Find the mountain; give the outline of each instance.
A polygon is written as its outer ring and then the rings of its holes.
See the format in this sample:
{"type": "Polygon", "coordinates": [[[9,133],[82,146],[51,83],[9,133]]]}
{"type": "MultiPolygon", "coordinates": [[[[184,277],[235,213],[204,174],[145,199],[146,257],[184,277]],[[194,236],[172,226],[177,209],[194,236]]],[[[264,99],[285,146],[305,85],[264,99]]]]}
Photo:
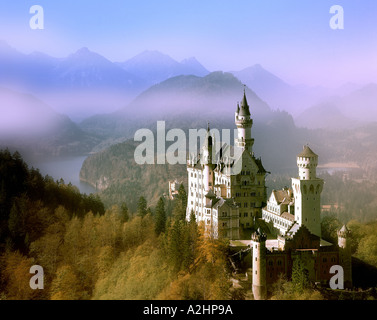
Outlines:
{"type": "Polygon", "coordinates": [[[318,87],[310,87],[303,85],[292,86],[272,73],[268,71],[259,64],[257,64],[239,71],[230,71],[234,75],[254,91],[259,96],[269,104],[274,109],[278,109],[286,111],[295,116],[297,116],[305,110],[313,105],[318,103],[325,97],[326,97],[332,93],[329,89],[317,86],[318,87]]]}
{"type": "Polygon", "coordinates": [[[55,85],[71,88],[76,90],[89,89],[121,89],[127,91],[131,91],[137,89],[144,85],[141,79],[130,73],[124,70],[102,56],[89,50],[88,48],[84,47],[62,60],[55,66],[54,71],[55,76],[52,80],[56,82],[55,85]]]}
{"type": "Polygon", "coordinates": [[[0,85],[20,91],[27,92],[39,97],[60,112],[68,115],[77,122],[95,114],[109,113],[119,109],[128,103],[144,90],[156,83],[178,75],[191,74],[201,76],[209,73],[195,58],[189,58],[179,63],[167,55],[154,51],[146,51],[122,63],[115,63],[85,47],[80,49],[64,58],[55,58],[40,52],[34,52],[30,54],[24,54],[11,47],[5,41],[0,41],[0,85]]]}
{"type": "Polygon", "coordinates": [[[178,62],[169,56],[160,52],[147,50],[124,62],[116,63],[125,70],[145,80],[150,85],[156,84],[169,78],[181,75],[189,75],[204,76],[210,73],[194,58],[185,59],[181,62],[178,62]]]}
{"type": "Polygon", "coordinates": [[[343,97],[342,101],[342,105],[339,107],[345,115],[354,119],[362,121],[377,121],[377,83],[371,83],[363,87],[354,91],[343,97]]]}
{"type": "Polygon", "coordinates": [[[361,124],[360,123],[347,117],[340,111],[335,102],[327,102],[317,105],[316,105],[307,109],[297,117],[295,118],[295,122],[298,127],[304,127],[310,129],[319,129],[317,128],[334,130],[347,129],[353,128],[361,124]]]}
{"type": "Polygon", "coordinates": [[[0,75],[0,85],[37,96],[51,105],[60,112],[67,114],[75,120],[80,120],[94,114],[115,111],[128,102],[148,86],[145,81],[129,73],[109,60],[87,48],[83,48],[64,58],[55,58],[39,52],[24,54],[19,52],[2,41],[0,47],[0,67],[2,71],[0,75]]]}
{"type": "Polygon", "coordinates": [[[346,94],[324,98],[322,102],[309,108],[296,117],[295,118],[295,122],[298,126],[315,129],[316,128],[322,128],[339,130],[340,129],[350,129],[362,126],[369,122],[377,122],[377,84],[372,83],[360,88],[359,86],[352,84],[347,84],[339,88],[338,91],[343,93],[352,90],[350,93],[346,94]]]}
{"type": "MultiPolygon", "coordinates": [[[[211,118],[222,118],[233,119],[237,104],[242,98],[244,85],[230,73],[214,72],[204,77],[187,75],[174,77],[155,85],[146,90],[125,107],[111,114],[94,116],[83,121],[80,126],[85,132],[107,138],[132,137],[134,132],[139,128],[154,123],[158,120],[168,120],[172,118],[180,118],[185,119],[180,126],[189,128],[192,124],[190,118],[196,126],[205,127],[211,118]]],[[[258,121],[267,121],[272,112],[267,104],[263,101],[250,89],[246,88],[247,97],[253,116],[258,121]]]]}
{"type": "MultiPolygon", "coordinates": [[[[173,128],[181,129],[189,138],[189,129],[205,129],[209,121],[211,129],[230,129],[230,144],[234,139],[234,131],[236,127],[234,123],[234,113],[237,107],[237,102],[242,100],[244,87],[242,83],[230,73],[214,72],[204,77],[188,76],[180,76],[169,79],[152,87],[145,91],[123,109],[111,114],[98,115],[85,120],[80,123],[80,128],[90,135],[94,135],[103,142],[92,151],[99,152],[106,150],[112,145],[129,139],[133,140],[136,131],[140,129],[151,130],[156,138],[157,121],[165,121],[166,132],[173,128]]],[[[255,139],[254,149],[256,156],[262,156],[266,170],[279,171],[289,170],[295,167],[297,150],[301,150],[303,144],[313,141],[307,129],[296,129],[293,119],[288,113],[281,111],[274,111],[250,89],[246,87],[245,91],[253,120],[252,134],[255,139]]],[[[90,183],[95,183],[93,179],[90,183]]]]}
{"type": "Polygon", "coordinates": [[[29,158],[34,157],[40,157],[70,155],[80,155],[91,150],[99,141],[85,133],[73,122],[66,116],[58,113],[42,101],[29,94],[20,93],[10,89],[0,87],[0,148],[7,148],[25,153],[29,158]]]}

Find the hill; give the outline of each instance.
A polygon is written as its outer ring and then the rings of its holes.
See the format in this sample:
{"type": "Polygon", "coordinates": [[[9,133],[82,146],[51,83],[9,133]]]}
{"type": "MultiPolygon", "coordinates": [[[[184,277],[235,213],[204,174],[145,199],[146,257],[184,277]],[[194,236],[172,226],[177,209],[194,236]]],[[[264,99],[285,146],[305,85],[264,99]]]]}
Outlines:
{"type": "Polygon", "coordinates": [[[312,129],[316,129],[320,128],[324,129],[337,130],[351,128],[356,128],[361,123],[345,116],[334,103],[326,102],[321,104],[313,106],[302,112],[299,116],[295,118],[295,122],[297,126],[312,129]]]}
{"type": "MultiPolygon", "coordinates": [[[[191,119],[196,118],[196,122],[204,124],[211,119],[235,113],[236,107],[236,102],[242,100],[243,84],[230,73],[214,72],[202,77],[189,75],[173,77],[153,86],[146,90],[125,107],[111,114],[98,115],[85,120],[79,125],[84,131],[105,138],[132,137],[134,132],[141,127],[147,127],[159,120],[167,120],[187,117],[191,119]]],[[[266,122],[272,112],[266,103],[259,98],[252,90],[246,87],[246,93],[256,119],[266,122]]],[[[182,126],[189,128],[191,123],[187,122],[182,126]]]]}
{"type": "Polygon", "coordinates": [[[10,89],[0,88],[0,147],[7,147],[12,150],[18,150],[30,157],[40,157],[70,155],[77,155],[90,151],[99,141],[85,133],[73,122],[66,116],[58,113],[42,101],[29,94],[20,93],[10,89]]]}

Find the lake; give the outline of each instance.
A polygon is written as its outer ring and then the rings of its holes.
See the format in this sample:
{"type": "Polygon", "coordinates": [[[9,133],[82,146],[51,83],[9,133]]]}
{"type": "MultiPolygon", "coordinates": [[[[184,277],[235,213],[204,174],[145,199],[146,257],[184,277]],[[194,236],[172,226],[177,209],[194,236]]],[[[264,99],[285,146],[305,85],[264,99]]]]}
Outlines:
{"type": "Polygon", "coordinates": [[[41,161],[33,163],[29,163],[29,167],[33,166],[34,168],[38,168],[42,175],[47,175],[51,176],[55,180],[60,180],[61,177],[67,185],[69,182],[78,187],[81,193],[87,193],[85,194],[95,193],[95,188],[88,184],[84,182],[80,181],[79,176],[80,170],[84,161],[87,157],[87,155],[83,155],[80,156],[56,158],[52,160],[41,161]]]}

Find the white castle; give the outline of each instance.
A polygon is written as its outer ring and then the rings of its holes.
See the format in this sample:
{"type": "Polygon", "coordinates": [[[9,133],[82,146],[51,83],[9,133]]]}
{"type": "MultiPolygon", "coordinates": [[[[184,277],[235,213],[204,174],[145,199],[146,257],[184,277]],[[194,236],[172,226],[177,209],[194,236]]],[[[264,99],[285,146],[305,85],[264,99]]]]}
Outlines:
{"type": "Polygon", "coordinates": [[[187,161],[188,181],[188,200],[186,216],[187,221],[194,214],[197,222],[204,222],[205,229],[212,238],[226,238],[239,241],[230,241],[237,253],[251,251],[252,287],[254,299],[266,299],[269,287],[278,280],[281,273],[291,279],[294,262],[299,259],[307,272],[308,279],[313,283],[327,285],[331,277],[330,268],[334,265],[341,265],[344,270],[344,285],[348,288],[352,288],[352,271],[351,254],[349,242],[350,232],[345,225],[338,232],[338,244],[333,244],[321,239],[320,199],[324,181],[316,176],[316,168],[318,164],[318,155],[314,153],[308,145],[304,146],[302,152],[297,155],[298,176],[291,179],[291,187],[272,191],[267,202],[265,182],[266,171],[260,159],[255,158],[252,148],[254,141],[251,135],[252,120],[245,92],[243,98],[235,113],[235,123],[237,127],[237,134],[234,147],[216,141],[208,126],[204,142],[198,156],[192,157],[187,161]]]}
{"type": "Polygon", "coordinates": [[[241,230],[253,227],[255,219],[261,218],[277,230],[281,235],[288,234],[293,227],[304,225],[315,235],[321,237],[320,214],[320,197],[323,186],[323,180],[316,177],[316,169],[318,162],[318,156],[306,145],[297,157],[298,177],[292,179],[292,187],[281,190],[273,190],[267,202],[265,178],[267,172],[263,167],[261,159],[254,156],[253,149],[254,140],[251,134],[251,130],[253,123],[245,92],[243,98],[235,113],[235,122],[237,129],[237,134],[234,147],[216,141],[208,126],[204,143],[197,157],[191,158],[187,161],[188,183],[188,199],[186,217],[188,221],[192,211],[195,215],[197,222],[203,221],[210,235],[215,238],[228,238],[232,240],[236,240],[243,236],[241,230]],[[237,166],[238,170],[234,170],[237,166]]]}
{"type": "Polygon", "coordinates": [[[240,239],[240,228],[251,228],[255,217],[261,217],[262,209],[266,204],[265,170],[260,159],[256,158],[252,150],[254,140],[251,135],[252,121],[248,103],[244,92],[243,98],[235,113],[235,123],[237,127],[237,136],[235,140],[235,148],[224,143],[216,142],[213,135],[208,127],[204,143],[197,157],[188,160],[187,164],[188,178],[188,194],[187,217],[189,221],[191,212],[195,214],[197,222],[204,221],[207,231],[215,238],[223,237],[231,239],[240,239]]]}
{"type": "Polygon", "coordinates": [[[292,179],[292,187],[281,190],[273,190],[265,208],[262,211],[262,219],[272,224],[274,228],[278,229],[281,235],[288,234],[294,225],[298,226],[305,225],[312,234],[321,237],[320,210],[321,212],[320,198],[323,187],[323,180],[316,177],[316,168],[318,164],[318,156],[306,145],[301,153],[297,155],[298,177],[292,179]]]}

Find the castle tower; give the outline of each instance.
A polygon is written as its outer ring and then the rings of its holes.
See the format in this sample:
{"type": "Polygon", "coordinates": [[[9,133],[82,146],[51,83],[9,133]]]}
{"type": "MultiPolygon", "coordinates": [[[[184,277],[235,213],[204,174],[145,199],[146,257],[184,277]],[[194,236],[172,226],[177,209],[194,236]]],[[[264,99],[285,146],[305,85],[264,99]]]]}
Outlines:
{"type": "Polygon", "coordinates": [[[305,145],[302,152],[297,156],[298,178],[292,178],[292,186],[295,196],[295,219],[299,225],[304,225],[308,228],[310,232],[320,237],[321,237],[321,228],[320,213],[321,209],[320,202],[320,198],[323,187],[323,180],[316,177],[316,168],[318,164],[318,155],[313,152],[307,145],[305,145]]]}
{"type": "Polygon", "coordinates": [[[235,146],[248,150],[251,155],[252,153],[252,148],[255,140],[251,136],[251,129],[253,122],[250,116],[251,116],[249,106],[247,102],[245,90],[244,88],[244,93],[241,105],[237,105],[237,109],[235,113],[235,123],[237,127],[237,136],[235,139],[235,146]]]}
{"type": "Polygon", "coordinates": [[[350,244],[349,242],[350,232],[346,226],[347,225],[343,225],[343,226],[337,233],[338,237],[339,255],[339,262],[342,267],[343,267],[344,273],[344,287],[347,288],[352,288],[352,262],[350,244]]]}
{"type": "Polygon", "coordinates": [[[262,300],[266,299],[267,295],[266,278],[266,242],[267,236],[259,228],[251,235],[252,245],[252,268],[253,272],[252,281],[252,289],[255,300],[262,300]]]}
{"type": "Polygon", "coordinates": [[[214,183],[214,175],[213,168],[214,166],[213,155],[214,139],[210,132],[209,124],[208,123],[207,131],[203,147],[202,148],[202,153],[203,159],[202,157],[203,175],[203,185],[204,191],[208,192],[211,189],[213,189],[214,183]]]}

